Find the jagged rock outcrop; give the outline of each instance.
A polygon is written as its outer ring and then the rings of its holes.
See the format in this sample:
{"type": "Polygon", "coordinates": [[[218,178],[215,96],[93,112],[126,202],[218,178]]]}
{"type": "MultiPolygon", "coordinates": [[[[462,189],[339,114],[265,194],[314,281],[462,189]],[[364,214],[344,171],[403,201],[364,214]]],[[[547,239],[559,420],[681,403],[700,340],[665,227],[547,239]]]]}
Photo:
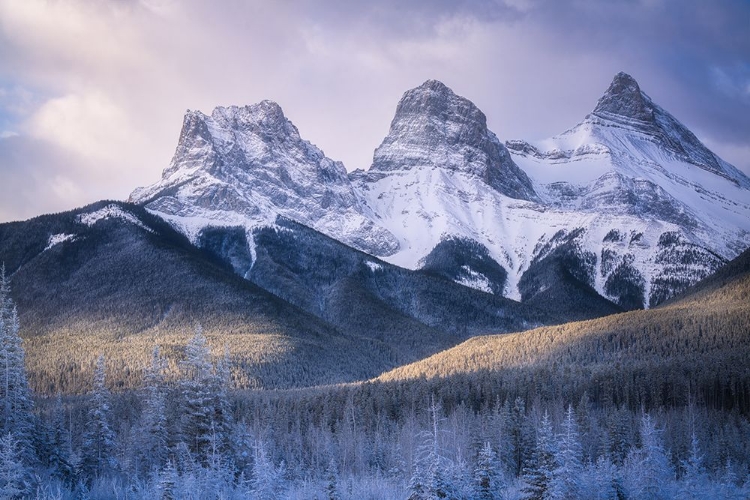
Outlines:
{"type": "Polygon", "coordinates": [[[505,147],[487,127],[485,115],[469,100],[456,94],[444,84],[435,80],[428,80],[420,86],[405,93],[399,103],[388,134],[375,151],[370,173],[379,173],[418,168],[437,168],[474,175],[501,193],[512,198],[530,200],[536,198],[531,181],[514,163],[505,147]]]}
{"type": "Polygon", "coordinates": [[[152,186],[134,191],[131,200],[164,217],[185,232],[195,241],[201,230],[209,226],[255,226],[273,224],[278,214],[290,218],[333,236],[350,245],[377,255],[388,255],[397,249],[397,242],[387,231],[377,225],[353,189],[343,165],[325,156],[321,150],[301,138],[297,129],[285,116],[279,105],[269,100],[243,107],[217,107],[209,116],[197,111],[187,111],[177,148],[170,165],[164,172],[161,181],[152,186]]]}

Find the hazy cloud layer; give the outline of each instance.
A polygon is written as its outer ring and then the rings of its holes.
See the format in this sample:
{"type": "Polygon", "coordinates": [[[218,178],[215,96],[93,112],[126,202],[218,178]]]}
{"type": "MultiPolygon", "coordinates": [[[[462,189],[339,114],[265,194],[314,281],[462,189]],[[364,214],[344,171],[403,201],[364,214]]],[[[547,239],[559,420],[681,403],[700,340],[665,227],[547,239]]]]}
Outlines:
{"type": "Polygon", "coordinates": [[[279,103],[304,136],[350,168],[368,168],[374,149],[386,133],[401,93],[429,78],[439,79],[476,103],[487,115],[490,126],[501,138],[545,138],[569,128],[589,113],[617,70],[630,72],[650,96],[680,119],[721,156],[750,173],[750,5],[746,1],[652,0],[597,1],[593,0],[444,0],[356,2],[349,0],[249,1],[165,0],[0,0],[0,205],[0,220],[29,217],[47,211],[68,209],[104,198],[125,198],[134,187],[155,182],[174,151],[184,111],[189,108],[209,112],[217,105],[248,104],[271,98],[279,103]]]}

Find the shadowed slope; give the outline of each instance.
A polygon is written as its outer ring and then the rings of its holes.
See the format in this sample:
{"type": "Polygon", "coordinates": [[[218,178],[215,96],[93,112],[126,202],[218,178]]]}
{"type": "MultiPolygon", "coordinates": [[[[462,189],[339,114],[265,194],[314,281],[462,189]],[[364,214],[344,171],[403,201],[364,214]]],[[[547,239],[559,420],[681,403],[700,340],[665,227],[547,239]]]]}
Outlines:
{"type": "Polygon", "coordinates": [[[350,381],[373,376],[394,365],[389,347],[380,342],[340,333],[335,328],[237,276],[219,262],[190,245],[186,238],[139,207],[122,203],[101,202],[77,211],[40,217],[24,222],[0,225],[0,255],[12,277],[13,295],[19,310],[31,382],[35,390],[43,393],[87,391],[95,358],[103,352],[108,360],[109,382],[115,387],[131,387],[138,384],[153,347],[158,344],[170,360],[170,373],[174,374],[187,342],[199,322],[217,354],[227,347],[233,362],[235,382],[241,387],[291,387],[350,381]]]}

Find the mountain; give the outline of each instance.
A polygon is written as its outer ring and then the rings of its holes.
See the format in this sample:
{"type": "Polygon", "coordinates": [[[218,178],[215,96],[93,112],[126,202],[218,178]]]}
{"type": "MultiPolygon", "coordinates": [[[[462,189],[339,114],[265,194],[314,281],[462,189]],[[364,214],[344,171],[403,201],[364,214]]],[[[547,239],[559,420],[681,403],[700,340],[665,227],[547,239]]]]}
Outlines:
{"type": "Polygon", "coordinates": [[[654,306],[710,274],[747,247],[750,227],[750,179],[707,149],[687,128],[644,93],[634,79],[625,73],[618,73],[592,113],[579,124],[563,134],[537,143],[510,140],[507,145],[514,159],[530,176],[541,199],[554,210],[578,218],[571,223],[587,230],[574,239],[576,244],[596,258],[588,274],[597,291],[621,304],[654,306]]]}
{"type": "Polygon", "coordinates": [[[428,272],[403,269],[351,248],[312,229],[291,220],[279,218],[274,226],[257,228],[252,231],[255,258],[252,262],[244,244],[243,228],[211,228],[202,232],[198,244],[224,261],[231,261],[246,251],[240,272],[250,281],[291,303],[337,326],[340,330],[365,336],[397,336],[388,342],[406,342],[405,348],[410,357],[419,352],[434,351],[438,346],[429,346],[429,339],[439,339],[447,333],[455,339],[490,331],[506,332],[526,329],[534,325],[561,322],[562,317],[501,297],[458,285],[452,281],[428,272]],[[398,327],[381,323],[401,316],[403,323],[398,327]]]}
{"type": "Polygon", "coordinates": [[[372,168],[349,175],[382,226],[399,240],[398,250],[384,259],[408,268],[434,267],[434,253],[456,248],[455,241],[482,254],[479,266],[464,258],[443,259],[442,274],[466,285],[544,307],[565,307],[563,298],[576,291],[581,297],[607,299],[628,310],[656,305],[710,274],[750,244],[750,179],[706,149],[686,128],[643,93],[633,78],[620,72],[589,116],[571,131],[539,144],[509,140],[507,149],[498,149],[484,125],[483,116],[468,100],[456,96],[442,85],[431,81],[403,95],[389,134],[375,153],[372,168]],[[502,172],[506,185],[493,183],[488,172],[502,172]],[[488,161],[490,148],[502,161],[488,161]]]}
{"type": "Polygon", "coordinates": [[[472,103],[434,80],[406,92],[370,170],[350,173],[300,136],[279,106],[268,101],[245,107],[216,108],[210,116],[188,111],[172,163],[156,185],[133,192],[133,204],[105,202],[70,212],[0,226],[0,255],[11,273],[38,388],[79,391],[96,352],[105,351],[116,360],[115,375],[123,386],[136,383],[125,359],[144,363],[151,345],[162,343],[174,362],[197,321],[219,342],[226,342],[238,363],[240,386],[287,387],[360,380],[450,347],[472,335],[507,332],[658,305],[718,269],[750,241],[749,179],[705,148],[683,125],[649,98],[629,75],[618,74],[591,114],[570,131],[540,143],[513,141],[503,144],[486,126],[485,116],[472,103]]]}
{"type": "Polygon", "coordinates": [[[28,221],[0,224],[0,257],[12,279],[12,292],[19,311],[31,383],[37,393],[78,392],[88,390],[94,363],[99,354],[107,356],[108,376],[115,388],[137,387],[152,350],[158,344],[170,363],[169,373],[174,376],[186,345],[199,324],[219,356],[226,347],[234,367],[233,380],[238,387],[265,388],[302,387],[365,380],[392,368],[441,351],[477,333],[513,331],[562,321],[556,316],[504,298],[482,293],[425,272],[401,269],[360,252],[299,223],[280,218],[273,226],[255,228],[251,234],[256,244],[251,257],[244,227],[212,227],[198,234],[198,247],[166,222],[140,206],[121,202],[104,201],[70,212],[41,216],[28,221]]]}
{"type": "Polygon", "coordinates": [[[239,274],[245,278],[254,261],[254,235],[257,229],[273,227],[278,217],[297,222],[363,252],[409,270],[421,269],[459,284],[544,308],[566,319],[583,319],[624,309],[653,307],[707,276],[750,244],[750,179],[707,149],[687,128],[649,98],[630,75],[618,73],[593,110],[578,126],[556,137],[535,143],[523,141],[501,142],[486,126],[486,117],[473,103],[434,79],[406,92],[399,102],[388,134],[375,151],[371,168],[347,173],[343,167],[302,138],[277,105],[268,101],[245,107],[216,108],[210,116],[188,111],[173,162],[156,185],[134,191],[130,199],[170,222],[196,244],[202,244],[201,232],[215,227],[244,228],[248,258],[239,274]]]}
{"type": "Polygon", "coordinates": [[[136,189],[129,199],[172,223],[194,241],[201,229],[208,226],[239,226],[253,227],[272,224],[280,214],[328,234],[335,234],[342,242],[377,255],[386,255],[394,252],[398,244],[393,237],[376,223],[353,189],[343,165],[326,157],[321,150],[301,138],[297,129],[284,115],[279,105],[269,100],[244,107],[216,107],[209,117],[198,111],[187,111],[175,155],[159,182],[147,188],[136,189]]]}
{"type": "MultiPolygon", "coordinates": [[[[288,387],[352,381],[381,372],[385,366],[395,366],[393,349],[379,341],[343,333],[326,323],[241,278],[205,252],[198,250],[171,226],[140,207],[119,202],[101,202],[79,210],[0,225],[0,254],[12,279],[13,296],[19,311],[30,379],[35,391],[42,393],[87,391],[96,357],[105,353],[108,365],[108,377],[114,387],[132,387],[140,383],[141,371],[149,363],[151,349],[158,344],[170,362],[170,373],[175,374],[179,358],[198,323],[219,355],[226,346],[236,369],[233,377],[239,387],[288,387]]],[[[437,344],[444,347],[446,340],[444,333],[437,344]]]]}
{"type": "Polygon", "coordinates": [[[466,174],[483,182],[498,192],[508,197],[527,200],[537,198],[528,176],[514,164],[506,148],[487,127],[485,115],[469,100],[457,95],[440,81],[430,80],[420,86],[405,93],[398,105],[387,136],[375,151],[373,163],[367,174],[378,180],[382,174],[401,174],[422,169],[438,169],[445,172],[466,174]]]}

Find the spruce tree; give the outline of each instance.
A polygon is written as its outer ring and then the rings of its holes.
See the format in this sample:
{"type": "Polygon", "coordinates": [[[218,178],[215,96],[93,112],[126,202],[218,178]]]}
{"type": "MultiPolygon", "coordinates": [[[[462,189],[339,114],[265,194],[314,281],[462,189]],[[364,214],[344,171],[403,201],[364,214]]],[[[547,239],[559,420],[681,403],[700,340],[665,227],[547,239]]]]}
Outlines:
{"type": "Polygon", "coordinates": [[[694,499],[696,500],[705,497],[705,486],[708,479],[703,463],[704,459],[700,451],[698,440],[694,432],[691,435],[691,444],[688,459],[682,462],[682,466],[684,473],[680,487],[680,497],[687,500],[694,499]]]}
{"type": "Polygon", "coordinates": [[[562,432],[557,440],[559,444],[556,455],[557,466],[554,470],[551,490],[553,498],[561,500],[575,500],[581,497],[581,479],[583,467],[581,462],[582,452],[576,417],[571,404],[569,404],[562,427],[562,432]]]}
{"type": "Polygon", "coordinates": [[[25,467],[21,459],[19,445],[14,436],[9,432],[0,438],[0,498],[7,499],[25,498],[25,494],[29,493],[30,488],[28,478],[29,472],[25,467]]]}
{"type": "Polygon", "coordinates": [[[499,466],[496,455],[489,442],[486,442],[480,451],[477,459],[477,463],[474,472],[474,479],[473,483],[474,497],[478,500],[494,500],[500,497],[502,486],[500,479],[499,466]]]}
{"type": "Polygon", "coordinates": [[[332,457],[329,462],[328,466],[325,473],[325,500],[341,500],[341,496],[339,490],[339,475],[337,466],[334,458],[332,457]]]}
{"type": "Polygon", "coordinates": [[[0,435],[12,433],[17,443],[21,459],[28,464],[34,462],[33,437],[34,433],[33,402],[28,384],[25,366],[25,354],[19,334],[20,327],[17,311],[10,295],[10,281],[3,265],[0,269],[0,409],[0,435]]]}
{"type": "Polygon", "coordinates": [[[163,373],[165,369],[166,363],[157,346],[153,350],[151,363],[145,373],[144,382],[145,399],[141,422],[141,443],[139,452],[141,463],[145,464],[147,468],[160,469],[165,465],[168,454],[168,437],[166,411],[166,398],[163,373]]]}
{"type": "Polygon", "coordinates": [[[84,436],[83,467],[85,473],[97,477],[115,468],[117,463],[114,455],[115,439],[111,426],[110,394],[105,384],[106,372],[104,355],[100,355],[96,363],[94,374],[94,384],[87,421],[86,431],[84,436]]]}
{"type": "Polygon", "coordinates": [[[210,352],[202,329],[198,327],[194,336],[187,345],[185,359],[182,364],[184,375],[182,386],[183,407],[181,418],[181,436],[190,451],[200,463],[207,465],[210,451],[214,421],[214,381],[213,366],[210,360],[210,352]]]}
{"type": "Polygon", "coordinates": [[[273,500],[280,497],[279,496],[283,490],[283,467],[277,470],[272,461],[269,457],[264,444],[262,441],[258,441],[254,448],[254,460],[252,472],[252,498],[259,500],[273,500]]]}
{"type": "Polygon", "coordinates": [[[408,500],[426,500],[438,498],[454,498],[454,487],[447,473],[453,469],[451,462],[441,453],[439,438],[440,406],[433,398],[429,409],[430,421],[430,430],[421,433],[423,441],[417,453],[417,457],[408,489],[409,493],[408,500]]]}
{"type": "Polygon", "coordinates": [[[226,454],[230,448],[229,438],[232,430],[232,416],[228,393],[231,382],[231,374],[230,370],[231,364],[228,350],[225,346],[224,355],[217,361],[214,375],[211,379],[211,383],[213,388],[212,417],[214,435],[217,439],[218,449],[222,454],[226,454]]]}
{"type": "Polygon", "coordinates": [[[48,457],[48,464],[51,469],[53,474],[62,480],[66,483],[72,483],[74,476],[74,470],[71,457],[72,449],[71,451],[70,442],[65,424],[65,409],[63,405],[61,395],[58,393],[55,400],[55,404],[52,411],[52,420],[49,427],[48,434],[47,443],[49,450],[48,457]]]}
{"type": "Polygon", "coordinates": [[[628,472],[629,493],[634,499],[655,500],[671,498],[671,488],[674,476],[671,465],[662,444],[661,433],[656,427],[649,414],[644,414],[641,423],[640,433],[641,437],[641,446],[631,451],[627,459],[626,468],[628,472]]]}
{"type": "Polygon", "coordinates": [[[515,476],[520,476],[533,457],[534,443],[533,436],[533,428],[528,422],[526,416],[526,407],[525,402],[522,397],[517,397],[509,411],[508,420],[507,431],[503,437],[509,448],[509,460],[506,464],[508,470],[515,476]]]}
{"type": "Polygon", "coordinates": [[[176,490],[177,483],[179,479],[178,474],[173,462],[168,459],[164,468],[158,475],[159,481],[157,485],[161,500],[177,500],[176,490]]]}
{"type": "Polygon", "coordinates": [[[624,496],[619,480],[617,467],[612,462],[608,455],[603,455],[598,458],[596,464],[589,464],[586,475],[588,480],[586,484],[581,487],[582,498],[590,498],[598,500],[621,500],[624,496]]]}
{"type": "Polygon", "coordinates": [[[529,466],[524,473],[524,487],[522,488],[523,498],[529,500],[545,500],[551,498],[551,493],[550,489],[552,485],[553,475],[557,465],[555,457],[555,441],[548,413],[546,410],[537,430],[537,436],[536,445],[533,458],[529,466]]]}

